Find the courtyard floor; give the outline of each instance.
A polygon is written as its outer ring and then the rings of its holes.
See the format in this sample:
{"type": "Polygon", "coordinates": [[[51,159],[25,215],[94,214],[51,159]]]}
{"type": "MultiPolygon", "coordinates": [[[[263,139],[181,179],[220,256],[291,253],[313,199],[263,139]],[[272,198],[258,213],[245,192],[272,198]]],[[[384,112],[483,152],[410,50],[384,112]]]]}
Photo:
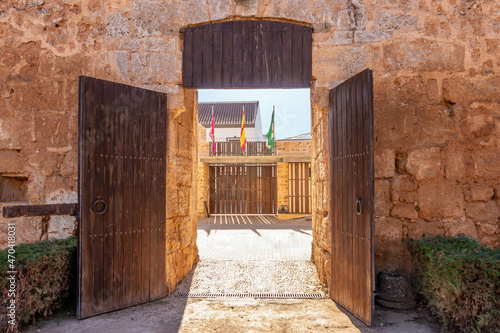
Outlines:
{"type": "Polygon", "coordinates": [[[32,332],[232,332],[439,332],[440,326],[424,311],[393,311],[377,308],[375,314],[375,325],[370,329],[328,298],[317,276],[315,268],[310,260],[312,235],[310,217],[283,221],[267,216],[221,217],[198,220],[198,242],[200,261],[191,272],[177,287],[174,293],[161,300],[82,320],[76,320],[73,314],[55,316],[33,327],[28,327],[25,331],[32,332]]]}

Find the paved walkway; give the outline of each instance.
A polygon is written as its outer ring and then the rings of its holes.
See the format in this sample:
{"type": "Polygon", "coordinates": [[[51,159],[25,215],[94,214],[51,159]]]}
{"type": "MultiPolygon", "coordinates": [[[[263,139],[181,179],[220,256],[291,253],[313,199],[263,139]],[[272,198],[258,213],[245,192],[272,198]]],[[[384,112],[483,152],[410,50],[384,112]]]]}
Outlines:
{"type": "Polygon", "coordinates": [[[179,285],[174,293],[162,300],[82,320],[76,320],[73,313],[53,317],[40,323],[39,327],[27,327],[26,332],[115,332],[119,333],[136,332],[184,332],[188,333],[205,332],[340,332],[428,333],[439,332],[440,326],[432,322],[426,312],[376,310],[374,327],[368,328],[357,319],[328,299],[269,299],[241,297],[209,298],[197,298],[175,297],[183,293],[240,293],[271,292],[280,293],[321,292],[314,265],[310,262],[311,234],[310,222],[294,220],[288,225],[266,224],[230,224],[200,223],[198,233],[200,261],[195,268],[179,285]]]}
{"type": "Polygon", "coordinates": [[[201,225],[198,229],[198,236],[197,243],[201,260],[310,260],[311,256],[311,251],[312,233],[310,225],[300,225],[289,227],[285,226],[253,225],[247,225],[244,229],[235,225],[201,225]]]}

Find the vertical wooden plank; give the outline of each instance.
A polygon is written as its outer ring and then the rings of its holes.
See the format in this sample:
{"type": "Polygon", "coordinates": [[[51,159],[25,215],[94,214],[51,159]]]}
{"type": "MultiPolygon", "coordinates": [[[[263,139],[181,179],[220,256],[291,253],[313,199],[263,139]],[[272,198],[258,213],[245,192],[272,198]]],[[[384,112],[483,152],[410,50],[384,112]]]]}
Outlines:
{"type": "Polygon", "coordinates": [[[263,31],[262,35],[263,37],[263,68],[264,72],[263,81],[263,87],[272,87],[272,81],[274,69],[273,52],[274,45],[273,44],[273,26],[272,22],[263,22],[263,27],[262,25],[263,31]]]}
{"type": "Polygon", "coordinates": [[[273,66],[272,85],[275,87],[281,86],[283,77],[283,69],[282,65],[283,49],[282,23],[278,22],[274,22],[272,27],[273,49],[272,53],[273,55],[273,66]]]}
{"type": "Polygon", "coordinates": [[[193,53],[194,49],[193,45],[194,41],[193,28],[188,28],[183,31],[183,60],[182,69],[183,83],[184,87],[194,87],[193,74],[193,58],[194,54],[193,53]]]}
{"type": "Polygon", "coordinates": [[[294,205],[294,212],[299,214],[300,210],[300,178],[300,168],[299,163],[294,163],[294,191],[295,189],[294,198],[295,196],[294,205]]]}
{"type": "Polygon", "coordinates": [[[366,136],[365,140],[368,146],[367,155],[368,171],[365,178],[368,185],[367,196],[367,202],[365,216],[365,222],[369,229],[367,233],[368,238],[367,245],[369,262],[367,266],[369,273],[369,280],[366,285],[369,293],[367,301],[367,311],[366,320],[369,326],[373,322],[374,302],[375,279],[374,254],[374,143],[373,139],[374,135],[373,112],[373,75],[371,70],[365,70],[363,74],[365,82],[364,87],[367,91],[366,120],[367,124],[367,128],[364,132],[366,136]]]}
{"type": "Polygon", "coordinates": [[[148,156],[149,165],[148,166],[150,175],[147,179],[150,189],[149,197],[151,202],[150,207],[150,227],[149,231],[150,245],[150,254],[148,259],[149,263],[149,300],[158,299],[159,289],[158,279],[159,275],[158,267],[159,269],[158,256],[161,249],[159,242],[160,237],[160,222],[158,216],[159,211],[158,197],[159,193],[158,178],[160,171],[158,157],[158,152],[161,141],[158,130],[160,119],[160,94],[155,92],[150,95],[150,132],[149,141],[151,145],[148,156]]]}
{"type": "Polygon", "coordinates": [[[132,262],[132,304],[140,303],[142,299],[141,291],[142,267],[141,261],[142,257],[141,230],[141,222],[142,191],[143,172],[141,164],[142,148],[142,130],[143,132],[142,119],[144,116],[144,109],[140,103],[143,101],[142,92],[138,89],[132,89],[132,100],[137,101],[132,111],[133,115],[133,126],[132,130],[133,140],[133,176],[132,180],[133,184],[132,192],[133,190],[132,223],[132,239],[133,245],[132,262]]]}
{"type": "Polygon", "coordinates": [[[222,88],[222,78],[223,56],[223,48],[222,23],[214,23],[213,26],[213,41],[212,48],[213,56],[212,54],[213,82],[213,88],[222,88]]]}
{"type": "Polygon", "coordinates": [[[223,51],[222,58],[223,56],[222,79],[222,85],[226,87],[232,87],[233,67],[233,22],[223,22],[222,25],[222,34],[223,38],[222,41],[223,47],[223,51]]]}
{"type": "Polygon", "coordinates": [[[233,62],[232,83],[231,87],[236,88],[243,87],[243,71],[244,73],[243,64],[243,21],[234,21],[233,24],[233,62]]]}
{"type": "Polygon", "coordinates": [[[292,25],[287,23],[282,23],[282,37],[283,43],[282,58],[283,56],[282,63],[283,73],[282,80],[282,87],[292,87],[292,74],[293,64],[292,59],[293,55],[292,50],[292,25]]]}
{"type": "Polygon", "coordinates": [[[114,108],[115,92],[115,84],[108,81],[103,81],[104,99],[104,115],[100,115],[105,118],[105,123],[102,127],[102,131],[104,135],[104,163],[103,168],[104,172],[103,193],[103,197],[108,205],[107,211],[102,215],[103,219],[103,262],[102,311],[106,311],[113,308],[113,272],[114,242],[114,210],[113,208],[115,199],[114,192],[116,191],[115,186],[115,161],[114,157],[115,135],[116,131],[115,124],[115,112],[114,108]]]}
{"type": "Polygon", "coordinates": [[[303,77],[303,63],[302,52],[303,48],[302,41],[302,27],[294,25],[293,27],[292,36],[292,82],[294,87],[299,86],[303,77]]]}
{"type": "Polygon", "coordinates": [[[311,86],[312,68],[312,32],[310,27],[303,27],[302,30],[302,77],[301,81],[302,83],[302,87],[306,88],[311,86]]]}
{"type": "Polygon", "coordinates": [[[310,163],[306,163],[305,166],[305,187],[304,185],[305,191],[305,213],[310,214],[311,212],[310,199],[311,201],[310,184],[310,178],[309,174],[310,167],[310,163]]]}
{"type": "Polygon", "coordinates": [[[216,206],[215,201],[218,188],[216,186],[215,178],[215,174],[214,169],[215,171],[215,166],[210,166],[209,169],[209,185],[210,183],[209,200],[210,214],[216,214],[216,206]]]}
{"type": "Polygon", "coordinates": [[[78,301],[77,318],[88,317],[92,312],[93,282],[93,259],[94,255],[93,240],[93,214],[91,211],[91,207],[93,199],[93,187],[95,155],[95,101],[94,88],[95,82],[92,78],[84,77],[80,77],[79,96],[79,176],[79,233],[79,245],[78,249],[79,269],[80,273],[78,283],[79,287],[78,294],[78,301]]]}
{"type": "Polygon", "coordinates": [[[202,31],[203,35],[203,45],[202,43],[203,51],[203,86],[213,87],[213,47],[212,49],[213,43],[213,29],[211,24],[207,24],[199,27],[202,31]]]}
{"type": "Polygon", "coordinates": [[[133,210],[134,204],[133,200],[134,186],[133,182],[134,172],[134,137],[133,133],[134,129],[134,115],[136,106],[132,98],[131,89],[123,90],[124,98],[127,102],[124,103],[124,146],[123,150],[124,162],[124,177],[127,181],[124,182],[124,192],[123,196],[124,206],[123,218],[124,222],[124,243],[123,288],[123,305],[126,306],[133,304],[132,292],[134,279],[133,260],[133,210]]]}
{"type": "Polygon", "coordinates": [[[160,138],[159,149],[160,149],[158,158],[160,162],[159,166],[160,168],[158,176],[157,174],[159,180],[157,184],[159,185],[158,198],[158,206],[159,214],[158,221],[159,225],[158,262],[158,288],[159,292],[156,298],[162,298],[167,295],[166,278],[166,214],[166,180],[167,160],[168,134],[169,128],[167,124],[168,116],[168,111],[167,107],[168,97],[166,94],[161,94],[160,98],[159,121],[159,129],[158,129],[160,138]]]}
{"type": "Polygon", "coordinates": [[[265,72],[264,61],[264,54],[265,56],[264,47],[264,40],[263,21],[253,21],[253,25],[254,31],[253,35],[254,39],[253,43],[254,47],[253,54],[253,85],[256,87],[262,87],[263,85],[265,72]]]}
{"type": "MultiPolygon", "coordinates": [[[[93,181],[95,182],[94,187],[94,197],[103,199],[109,201],[104,197],[105,167],[106,163],[104,159],[105,151],[105,134],[103,131],[106,125],[106,117],[103,81],[96,81],[94,88],[96,114],[95,121],[96,134],[95,141],[95,173],[93,181]]],[[[103,243],[103,226],[105,221],[103,215],[93,213],[93,243],[92,245],[94,250],[93,255],[93,288],[92,313],[98,313],[102,312],[103,290],[103,252],[104,248],[103,243]]]]}
{"type": "Polygon", "coordinates": [[[113,304],[112,309],[118,309],[123,307],[123,277],[124,273],[123,269],[124,261],[124,213],[124,166],[125,114],[123,87],[120,85],[115,85],[115,102],[113,107],[115,127],[115,132],[116,140],[114,144],[114,162],[116,170],[115,177],[113,212],[114,238],[113,278],[113,304]]]}
{"type": "Polygon", "coordinates": [[[254,28],[255,26],[254,21],[243,21],[242,28],[243,47],[242,80],[242,85],[245,87],[255,87],[253,77],[254,77],[253,66],[254,58],[253,54],[254,50],[254,35],[255,33],[254,28]]]}
{"type": "Polygon", "coordinates": [[[142,129],[140,139],[141,153],[139,159],[139,163],[141,178],[140,184],[141,188],[140,207],[139,205],[141,222],[139,231],[141,246],[141,278],[140,282],[141,294],[141,302],[147,302],[150,298],[149,282],[150,278],[150,251],[151,241],[150,237],[151,221],[150,208],[151,210],[150,183],[151,174],[150,173],[150,149],[155,143],[151,141],[151,118],[153,113],[151,109],[152,93],[148,91],[144,91],[142,96],[145,98],[141,101],[141,110],[142,116],[140,121],[140,125],[142,129]]]}
{"type": "Polygon", "coordinates": [[[199,88],[204,88],[203,81],[203,68],[204,70],[203,59],[204,52],[203,45],[203,31],[199,28],[201,27],[197,27],[193,29],[193,86],[199,88]]]}

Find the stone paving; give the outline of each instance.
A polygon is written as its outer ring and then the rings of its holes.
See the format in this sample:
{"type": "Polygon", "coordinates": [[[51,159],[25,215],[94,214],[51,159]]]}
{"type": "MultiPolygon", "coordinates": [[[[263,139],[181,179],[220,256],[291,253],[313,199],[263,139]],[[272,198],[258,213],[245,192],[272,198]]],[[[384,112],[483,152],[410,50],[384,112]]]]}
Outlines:
{"type": "Polygon", "coordinates": [[[311,250],[312,234],[310,225],[297,225],[292,227],[261,225],[248,225],[243,228],[236,225],[222,225],[218,227],[211,225],[201,225],[198,230],[197,244],[199,249],[200,260],[310,260],[311,256],[311,250]]]}
{"type": "Polygon", "coordinates": [[[306,218],[296,219],[289,225],[273,216],[265,216],[261,215],[249,216],[242,215],[230,216],[215,216],[209,220],[199,221],[197,245],[198,244],[200,260],[188,277],[176,288],[177,292],[183,294],[187,293],[196,295],[210,293],[238,294],[258,294],[289,295],[293,294],[297,297],[302,297],[306,294],[325,297],[314,264],[310,261],[312,236],[311,229],[311,224],[306,218]]]}
{"type": "Polygon", "coordinates": [[[220,293],[236,292],[243,293],[266,292],[286,293],[303,292],[322,292],[315,267],[310,260],[311,226],[304,221],[294,221],[293,225],[213,225],[200,223],[198,233],[200,261],[193,270],[177,287],[174,293],[161,300],[77,321],[74,313],[56,316],[42,322],[36,327],[26,327],[26,332],[115,332],[119,333],[134,332],[183,332],[187,333],[202,332],[378,332],[391,333],[438,333],[441,327],[424,311],[392,311],[380,309],[376,310],[374,327],[368,328],[357,319],[328,299],[267,299],[247,297],[241,298],[194,298],[178,297],[180,292],[197,292],[220,293]]]}

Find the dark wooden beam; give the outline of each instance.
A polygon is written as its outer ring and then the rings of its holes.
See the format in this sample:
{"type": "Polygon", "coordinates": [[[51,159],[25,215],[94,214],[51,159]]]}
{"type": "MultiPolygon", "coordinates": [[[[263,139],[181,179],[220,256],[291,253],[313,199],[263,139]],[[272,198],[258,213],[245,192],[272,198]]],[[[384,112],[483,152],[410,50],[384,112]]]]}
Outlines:
{"type": "Polygon", "coordinates": [[[26,217],[38,216],[59,215],[76,215],[78,212],[78,203],[73,203],[71,204],[57,204],[35,205],[27,205],[7,206],[3,207],[3,218],[26,217]]]}

